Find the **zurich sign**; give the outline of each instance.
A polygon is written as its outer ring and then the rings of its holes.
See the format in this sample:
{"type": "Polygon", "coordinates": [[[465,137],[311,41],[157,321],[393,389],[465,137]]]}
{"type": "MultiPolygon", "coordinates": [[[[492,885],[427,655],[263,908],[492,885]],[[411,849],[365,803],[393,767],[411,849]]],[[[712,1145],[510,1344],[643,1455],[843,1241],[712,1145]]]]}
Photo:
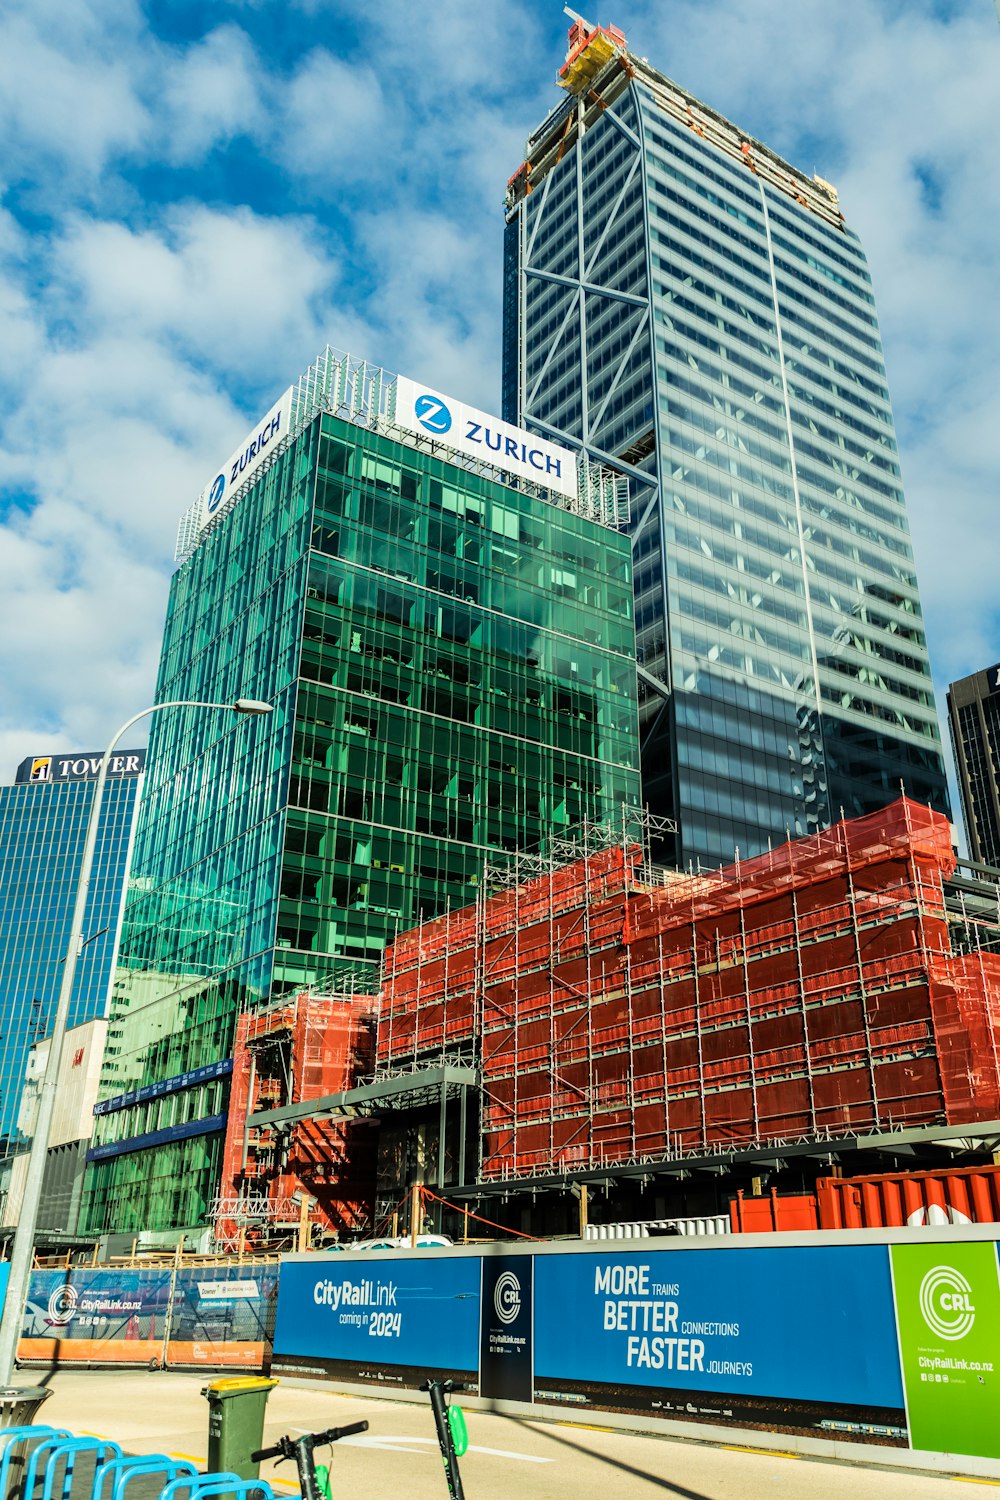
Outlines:
{"type": "Polygon", "coordinates": [[[423,394],[418,397],[414,406],[414,412],[418,422],[427,431],[437,436],[445,435],[452,427],[452,415],[446,403],[435,395],[423,394]]]}

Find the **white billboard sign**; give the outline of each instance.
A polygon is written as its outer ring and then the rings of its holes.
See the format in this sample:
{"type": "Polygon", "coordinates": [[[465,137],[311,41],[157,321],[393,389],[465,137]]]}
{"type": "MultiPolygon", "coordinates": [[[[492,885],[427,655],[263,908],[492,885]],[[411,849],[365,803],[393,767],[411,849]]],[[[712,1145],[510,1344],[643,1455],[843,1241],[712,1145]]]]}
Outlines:
{"type": "Polygon", "coordinates": [[[228,1281],[203,1281],[198,1283],[197,1290],[200,1299],[206,1301],[228,1301],[256,1299],[260,1294],[258,1283],[254,1278],[228,1281]]]}
{"type": "Polygon", "coordinates": [[[476,409],[467,406],[399,375],[396,382],[396,423],[404,429],[437,438],[456,451],[470,455],[509,473],[534,481],[573,499],[578,495],[575,455],[570,451],[476,409]]]}
{"type": "Polygon", "coordinates": [[[291,417],[293,388],[290,386],[230,457],[200,497],[200,524],[202,528],[216,514],[226,501],[256,470],[280,440],[288,435],[291,417]]]}

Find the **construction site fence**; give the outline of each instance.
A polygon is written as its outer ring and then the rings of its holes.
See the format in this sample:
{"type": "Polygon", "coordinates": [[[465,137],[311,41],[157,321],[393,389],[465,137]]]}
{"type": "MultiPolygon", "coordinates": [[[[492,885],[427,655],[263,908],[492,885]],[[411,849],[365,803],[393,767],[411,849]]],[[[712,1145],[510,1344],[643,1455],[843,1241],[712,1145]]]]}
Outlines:
{"type": "Polygon", "coordinates": [[[470,1247],[290,1257],[283,1262],[272,1372],[325,1379],[343,1390],[411,1400],[426,1379],[456,1379],[467,1385],[462,1405],[680,1436],[772,1447],[776,1430],[785,1449],[884,1464],[1000,1477],[1000,1437],[995,1418],[1000,1392],[1000,1285],[996,1224],[934,1227],[798,1235],[589,1242],[470,1247]]]}
{"type": "Polygon", "coordinates": [[[75,1266],[33,1271],[16,1355],[20,1363],[52,1368],[76,1364],[122,1365],[175,1368],[260,1370],[267,1365],[272,1342],[279,1270],[278,1261],[233,1263],[186,1266],[174,1264],[125,1267],[75,1266]]]}

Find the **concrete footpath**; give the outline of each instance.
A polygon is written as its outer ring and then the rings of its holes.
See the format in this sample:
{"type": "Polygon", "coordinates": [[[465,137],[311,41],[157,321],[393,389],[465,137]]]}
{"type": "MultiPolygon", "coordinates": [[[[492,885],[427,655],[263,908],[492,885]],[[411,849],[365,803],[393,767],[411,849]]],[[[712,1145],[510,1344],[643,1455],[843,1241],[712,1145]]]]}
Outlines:
{"type": "MultiPolygon", "coordinates": [[[[956,1484],[1000,1485],[1000,1481],[960,1479],[803,1458],[552,1422],[529,1421],[473,1411],[467,1413],[470,1447],[460,1466],[468,1500],[576,1500],[589,1496],[631,1500],[657,1495],[692,1500],[866,1500],[957,1500],[956,1484]]],[[[370,1432],[324,1451],[320,1461],[330,1461],[333,1496],[400,1497],[412,1500],[448,1500],[428,1402],[406,1403],[339,1394],[313,1384],[283,1379],[270,1394],[264,1440],[367,1419],[370,1432]]],[[[200,1393],[209,1376],[143,1371],[60,1371],[47,1380],[54,1392],[39,1415],[48,1423],[117,1440],[128,1453],[165,1452],[207,1463],[207,1405],[200,1393]]],[[[266,1464],[261,1470],[281,1494],[298,1493],[291,1466],[266,1464]]],[[[18,1385],[37,1378],[20,1371],[18,1385]]]]}

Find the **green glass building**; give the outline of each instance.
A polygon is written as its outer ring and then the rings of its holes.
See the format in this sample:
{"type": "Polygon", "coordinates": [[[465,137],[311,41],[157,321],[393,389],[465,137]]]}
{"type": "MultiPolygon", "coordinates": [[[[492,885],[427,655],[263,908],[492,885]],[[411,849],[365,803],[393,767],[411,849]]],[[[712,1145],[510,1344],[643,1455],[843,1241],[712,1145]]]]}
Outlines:
{"type": "Polygon", "coordinates": [[[237,454],[181,524],[156,700],[263,698],[275,712],[257,719],[182,708],[157,716],[151,741],[81,1225],[85,1233],[175,1229],[202,1224],[217,1188],[235,1021],[239,1012],[292,989],[329,984],[347,965],[377,988],[378,961],[387,941],[419,920],[472,901],[484,866],[586,822],[619,820],[640,801],[631,564],[619,481],[587,463],[548,489],[561,460],[520,441],[528,435],[427,393],[404,416],[403,381],[328,349],[245,446],[247,478],[237,454]]]}

